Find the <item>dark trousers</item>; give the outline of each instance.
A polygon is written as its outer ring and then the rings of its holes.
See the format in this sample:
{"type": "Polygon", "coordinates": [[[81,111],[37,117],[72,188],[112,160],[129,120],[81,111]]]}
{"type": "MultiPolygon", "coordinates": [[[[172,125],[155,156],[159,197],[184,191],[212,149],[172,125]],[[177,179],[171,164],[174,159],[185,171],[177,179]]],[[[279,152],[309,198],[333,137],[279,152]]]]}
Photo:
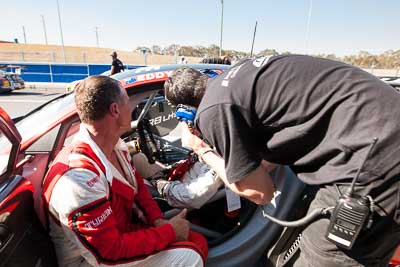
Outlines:
{"type": "MultiPolygon", "coordinates": [[[[325,218],[317,221],[311,224],[304,230],[300,245],[300,255],[293,266],[298,267],[356,267],[360,266],[375,267],[382,267],[386,266],[398,245],[400,244],[400,177],[396,177],[391,179],[383,184],[379,181],[363,186],[355,186],[355,192],[360,195],[368,194],[374,199],[376,207],[374,214],[374,222],[371,229],[361,232],[352,249],[348,250],[340,248],[326,239],[325,236],[329,223],[329,219],[325,218]]],[[[315,208],[335,206],[340,193],[344,193],[350,184],[336,184],[321,187],[318,191],[310,206],[309,212],[315,208]]]]}

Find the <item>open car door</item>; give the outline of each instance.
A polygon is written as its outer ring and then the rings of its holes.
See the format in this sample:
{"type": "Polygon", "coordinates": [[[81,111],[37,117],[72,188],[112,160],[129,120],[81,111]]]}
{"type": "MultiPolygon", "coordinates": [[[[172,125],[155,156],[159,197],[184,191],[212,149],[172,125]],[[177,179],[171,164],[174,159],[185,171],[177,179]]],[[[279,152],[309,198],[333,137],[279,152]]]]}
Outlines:
{"type": "Polygon", "coordinates": [[[34,210],[33,187],[31,183],[18,174],[17,158],[19,151],[21,138],[13,122],[5,111],[0,106],[0,260],[0,266],[57,266],[57,263],[52,243],[47,233],[41,224],[34,210]]]}

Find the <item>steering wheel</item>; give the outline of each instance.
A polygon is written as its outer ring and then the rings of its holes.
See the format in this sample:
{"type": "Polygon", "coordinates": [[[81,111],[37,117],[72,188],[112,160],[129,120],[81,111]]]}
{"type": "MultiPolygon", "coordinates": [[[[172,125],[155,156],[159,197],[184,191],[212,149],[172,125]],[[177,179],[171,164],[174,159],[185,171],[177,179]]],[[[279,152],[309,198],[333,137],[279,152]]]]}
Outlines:
{"type": "Polygon", "coordinates": [[[155,163],[155,160],[159,157],[160,153],[160,151],[150,128],[150,124],[148,119],[143,118],[143,119],[138,122],[137,129],[138,138],[140,149],[145,155],[146,156],[149,163],[151,164],[155,163]]]}

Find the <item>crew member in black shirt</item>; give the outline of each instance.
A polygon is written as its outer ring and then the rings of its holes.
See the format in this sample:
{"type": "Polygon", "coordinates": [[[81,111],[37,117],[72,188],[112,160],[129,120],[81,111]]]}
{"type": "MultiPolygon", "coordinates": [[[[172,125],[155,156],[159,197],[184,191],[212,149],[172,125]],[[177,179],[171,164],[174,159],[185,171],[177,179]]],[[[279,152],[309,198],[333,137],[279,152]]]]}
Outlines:
{"type": "Polygon", "coordinates": [[[310,211],[318,207],[335,206],[340,194],[345,192],[367,154],[374,137],[379,138],[361,172],[354,192],[360,195],[370,195],[375,201],[374,220],[371,228],[362,232],[351,250],[347,251],[324,238],[330,219],[322,219],[313,223],[304,230],[300,244],[300,256],[294,266],[385,266],[400,241],[400,178],[400,94],[374,76],[356,67],[330,60],[298,55],[285,55],[244,60],[216,78],[210,79],[193,69],[183,68],[174,72],[165,85],[167,99],[174,104],[188,104],[199,103],[195,124],[197,134],[183,126],[182,144],[193,149],[203,161],[210,165],[233,191],[261,205],[269,202],[273,196],[274,185],[267,171],[277,164],[289,165],[301,180],[307,184],[319,186],[319,190],[310,206],[310,211]]]}
{"type": "Polygon", "coordinates": [[[117,54],[116,51],[113,51],[111,54],[112,59],[111,70],[111,75],[118,73],[122,71],[124,71],[124,66],[122,62],[122,61],[117,58],[117,54]]]}

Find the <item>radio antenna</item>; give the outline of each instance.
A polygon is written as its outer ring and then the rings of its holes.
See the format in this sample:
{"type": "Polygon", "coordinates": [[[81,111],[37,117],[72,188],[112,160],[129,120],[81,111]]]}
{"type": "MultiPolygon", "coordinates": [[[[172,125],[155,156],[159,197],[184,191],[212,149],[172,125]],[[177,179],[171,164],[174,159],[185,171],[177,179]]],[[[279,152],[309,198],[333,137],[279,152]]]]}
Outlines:
{"type": "Polygon", "coordinates": [[[377,143],[378,139],[377,137],[374,137],[369,149],[359,169],[358,170],[356,175],[352,181],[350,188],[347,190],[346,195],[351,196],[352,196],[355,184],[356,183],[363,168],[372,150],[376,143],[377,143]]]}
{"type": "Polygon", "coordinates": [[[252,41],[252,45],[251,50],[250,57],[253,57],[253,52],[254,44],[256,33],[257,25],[257,21],[256,21],[254,29],[254,32],[252,41]]]}

